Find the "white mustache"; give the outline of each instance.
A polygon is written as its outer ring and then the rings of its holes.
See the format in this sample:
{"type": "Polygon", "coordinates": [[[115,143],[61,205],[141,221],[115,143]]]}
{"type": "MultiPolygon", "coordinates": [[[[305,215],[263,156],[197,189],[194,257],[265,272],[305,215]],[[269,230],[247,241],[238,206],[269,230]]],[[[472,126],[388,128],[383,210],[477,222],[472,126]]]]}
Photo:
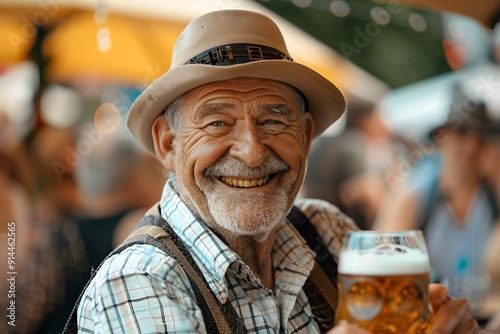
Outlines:
{"type": "Polygon", "coordinates": [[[250,167],[241,160],[230,157],[228,153],[224,155],[207,168],[204,172],[205,177],[218,177],[222,176],[245,177],[260,177],[289,170],[289,165],[281,159],[273,152],[271,152],[263,163],[257,167],[250,167]]]}

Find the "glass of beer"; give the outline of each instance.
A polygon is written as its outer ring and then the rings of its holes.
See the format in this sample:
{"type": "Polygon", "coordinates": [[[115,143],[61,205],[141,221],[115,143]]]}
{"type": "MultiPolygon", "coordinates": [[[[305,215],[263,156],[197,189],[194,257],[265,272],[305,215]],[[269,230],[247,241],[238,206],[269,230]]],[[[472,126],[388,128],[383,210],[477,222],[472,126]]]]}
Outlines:
{"type": "Polygon", "coordinates": [[[343,238],[338,269],[339,303],[336,313],[336,323],[347,322],[374,333],[422,334],[427,333],[431,326],[433,315],[428,289],[430,281],[430,265],[427,249],[422,232],[417,230],[391,232],[363,231],[350,232],[343,238]]]}

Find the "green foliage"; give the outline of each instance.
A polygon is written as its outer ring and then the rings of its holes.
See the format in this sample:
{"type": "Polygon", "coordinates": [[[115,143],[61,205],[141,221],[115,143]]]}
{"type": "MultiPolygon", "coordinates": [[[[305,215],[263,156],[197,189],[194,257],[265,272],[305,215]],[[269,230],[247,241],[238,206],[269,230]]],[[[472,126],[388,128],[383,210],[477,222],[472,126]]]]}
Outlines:
{"type": "Polygon", "coordinates": [[[290,1],[282,0],[267,0],[260,3],[294,24],[333,49],[340,54],[368,72],[379,78],[393,88],[399,87],[444,73],[450,70],[443,53],[442,44],[442,26],[440,14],[434,12],[419,10],[401,5],[397,0],[386,1],[354,0],[345,0],[350,9],[349,14],[344,17],[335,16],[330,10],[331,0],[313,0],[307,8],[300,8],[290,1]],[[410,17],[425,22],[425,31],[416,31],[410,24],[410,17]]]}

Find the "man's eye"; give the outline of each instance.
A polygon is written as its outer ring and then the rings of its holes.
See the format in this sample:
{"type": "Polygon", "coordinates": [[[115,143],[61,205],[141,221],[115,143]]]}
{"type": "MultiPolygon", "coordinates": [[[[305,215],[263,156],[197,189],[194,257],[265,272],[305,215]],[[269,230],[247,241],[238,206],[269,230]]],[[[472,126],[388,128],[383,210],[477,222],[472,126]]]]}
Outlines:
{"type": "Polygon", "coordinates": [[[264,122],[264,125],[276,125],[283,124],[282,122],[275,120],[266,120],[268,121],[264,122]]]}
{"type": "Polygon", "coordinates": [[[286,127],[286,124],[278,120],[271,119],[263,122],[261,126],[262,131],[269,134],[278,134],[284,131],[286,127]]]}
{"type": "Polygon", "coordinates": [[[226,123],[222,121],[215,121],[208,123],[205,127],[205,131],[212,134],[217,135],[221,135],[227,133],[230,129],[230,128],[227,123],[226,123]]]}

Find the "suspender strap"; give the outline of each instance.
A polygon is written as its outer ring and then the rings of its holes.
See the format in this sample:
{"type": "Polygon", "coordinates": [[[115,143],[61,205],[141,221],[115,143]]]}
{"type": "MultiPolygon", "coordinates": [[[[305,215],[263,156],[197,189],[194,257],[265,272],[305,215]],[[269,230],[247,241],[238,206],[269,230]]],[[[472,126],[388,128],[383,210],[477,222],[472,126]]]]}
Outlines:
{"type": "Polygon", "coordinates": [[[246,333],[246,328],[242,320],[229,302],[222,305],[213,293],[205,279],[203,274],[188,250],[182,241],[175,233],[167,222],[161,216],[153,215],[143,217],[138,227],[142,224],[154,225],[164,244],[168,250],[166,253],[175,258],[186,272],[196,296],[197,302],[203,314],[206,328],[208,333],[246,333]]]}
{"type": "Polygon", "coordinates": [[[335,312],[338,300],[338,290],[336,282],[337,268],[337,264],[320,237],[315,228],[301,210],[294,206],[288,216],[288,218],[306,241],[309,247],[316,252],[316,262],[312,272],[304,286],[304,290],[309,300],[312,311],[315,316],[321,332],[325,332],[334,326],[335,312]]]}
{"type": "Polygon", "coordinates": [[[293,206],[291,211],[288,216],[288,218],[301,235],[303,236],[310,248],[317,253],[316,260],[320,265],[326,274],[336,285],[337,269],[337,264],[335,260],[328,250],[321,237],[305,215],[304,215],[300,209],[295,206],[293,206]]]}
{"type": "Polygon", "coordinates": [[[119,253],[130,246],[134,244],[139,243],[143,244],[148,243],[152,244],[161,249],[165,248],[164,244],[160,241],[151,237],[147,238],[143,235],[140,236],[130,237],[116,248],[109,254],[105,258],[98,267],[96,270],[92,269],[90,277],[81,293],[78,298],[66,323],[62,333],[65,334],[69,334],[78,333],[77,318],[77,311],[83,297],[83,295],[98,271],[106,260],[112,256],[119,253]]]}
{"type": "MultiPolygon", "coordinates": [[[[132,237],[127,239],[127,242],[140,243],[145,242],[152,243],[170,256],[176,259],[186,273],[194,292],[197,303],[203,315],[205,325],[207,332],[230,334],[231,331],[221,312],[221,309],[214,297],[201,279],[173,242],[169,235],[163,228],[156,226],[142,226],[135,231],[132,237]]],[[[150,219],[157,216],[147,216],[143,219],[150,219]]]]}
{"type": "Polygon", "coordinates": [[[335,307],[331,305],[333,298],[330,298],[331,293],[335,288],[330,280],[325,276],[326,280],[316,280],[318,272],[313,271],[315,270],[322,271],[321,266],[315,265],[310,277],[305,281],[303,288],[306,294],[313,314],[321,333],[325,333],[334,326],[335,312],[335,307]]]}
{"type": "Polygon", "coordinates": [[[200,270],[181,241],[179,248],[177,244],[180,240],[166,223],[161,216],[151,215],[143,218],[136,227],[131,235],[120,245],[102,261],[97,270],[92,270],[90,278],[79,297],[63,330],[63,334],[78,333],[77,318],[77,311],[82,299],[83,294],[99,269],[108,258],[135,244],[149,244],[153,245],[177,260],[185,271],[195,295],[196,301],[203,315],[205,326],[208,333],[235,334],[246,333],[246,329],[241,319],[236,313],[232,306],[227,303],[222,306],[210,289],[200,270]]]}

